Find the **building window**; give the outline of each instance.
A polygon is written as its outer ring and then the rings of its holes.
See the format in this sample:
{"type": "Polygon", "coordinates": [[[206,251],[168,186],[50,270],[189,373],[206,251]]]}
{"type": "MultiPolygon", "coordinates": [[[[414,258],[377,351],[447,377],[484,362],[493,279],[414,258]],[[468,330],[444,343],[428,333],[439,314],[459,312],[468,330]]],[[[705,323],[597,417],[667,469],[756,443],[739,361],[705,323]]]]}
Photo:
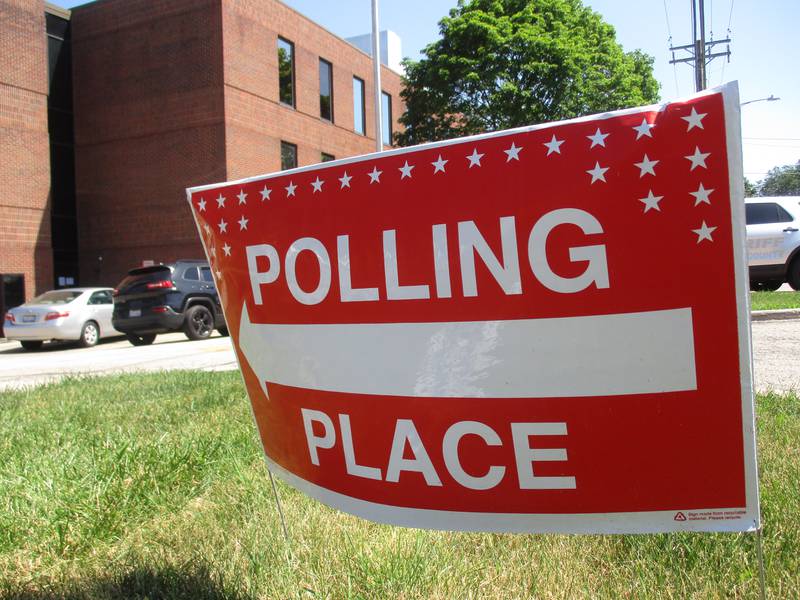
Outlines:
{"type": "Polygon", "coordinates": [[[295,78],[294,55],[294,44],[281,38],[278,38],[278,57],[279,79],[279,101],[294,108],[295,105],[295,78]]]}
{"type": "Polygon", "coordinates": [[[284,170],[295,168],[297,167],[297,145],[288,142],[281,141],[281,169],[284,170]]]}
{"type": "Polygon", "coordinates": [[[335,160],[335,156],[324,152],[322,152],[321,155],[321,162],[328,162],[333,161],[335,160]]]}
{"type": "Polygon", "coordinates": [[[320,58],[319,65],[320,106],[320,114],[321,118],[332,122],[334,121],[333,110],[333,104],[332,63],[320,58]]]}
{"type": "Polygon", "coordinates": [[[392,146],[392,121],[392,106],[391,95],[385,92],[382,92],[381,97],[381,108],[382,130],[382,142],[384,146],[392,146]]]}
{"type": "Polygon", "coordinates": [[[363,80],[354,76],[353,81],[354,122],[354,130],[358,133],[364,135],[366,130],[365,125],[365,84],[363,80]]]}

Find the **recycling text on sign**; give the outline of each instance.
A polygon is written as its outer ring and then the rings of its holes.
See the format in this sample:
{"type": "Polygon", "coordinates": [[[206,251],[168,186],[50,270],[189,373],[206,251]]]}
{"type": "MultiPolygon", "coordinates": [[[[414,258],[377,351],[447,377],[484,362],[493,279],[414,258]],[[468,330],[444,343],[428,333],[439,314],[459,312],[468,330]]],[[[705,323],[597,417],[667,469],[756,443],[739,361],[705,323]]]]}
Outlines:
{"type": "Polygon", "coordinates": [[[288,482],[331,506],[381,522],[432,528],[497,531],[628,532],[687,530],[736,531],[758,527],[755,460],[737,90],[731,84],[684,101],[392,151],[187,191],[215,277],[270,466],[288,482]]]}

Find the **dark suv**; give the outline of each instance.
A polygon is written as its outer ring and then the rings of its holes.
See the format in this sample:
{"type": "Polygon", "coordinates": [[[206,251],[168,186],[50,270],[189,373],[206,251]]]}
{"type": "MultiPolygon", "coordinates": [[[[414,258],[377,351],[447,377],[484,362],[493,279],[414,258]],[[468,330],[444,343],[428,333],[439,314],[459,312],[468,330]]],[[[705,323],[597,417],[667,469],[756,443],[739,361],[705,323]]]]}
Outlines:
{"type": "Polygon", "coordinates": [[[114,328],[124,333],[132,344],[137,346],[151,344],[158,333],[162,333],[182,330],[190,340],[207,339],[215,327],[223,335],[228,335],[218,295],[208,263],[203,260],[179,260],[174,263],[149,266],[131,270],[114,292],[114,307],[112,321],[114,328]]]}

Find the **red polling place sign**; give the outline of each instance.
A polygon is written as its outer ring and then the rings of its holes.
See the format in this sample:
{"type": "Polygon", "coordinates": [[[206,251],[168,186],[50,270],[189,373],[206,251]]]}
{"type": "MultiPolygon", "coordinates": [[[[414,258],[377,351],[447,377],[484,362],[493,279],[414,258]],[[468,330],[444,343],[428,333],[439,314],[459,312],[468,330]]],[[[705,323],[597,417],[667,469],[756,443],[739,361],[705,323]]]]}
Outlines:
{"type": "Polygon", "coordinates": [[[284,480],[330,506],[380,522],[439,529],[523,532],[745,531],[759,527],[755,458],[738,93],[735,83],[682,101],[384,152],[227,183],[190,189],[187,194],[215,277],[269,466],[284,480]]]}

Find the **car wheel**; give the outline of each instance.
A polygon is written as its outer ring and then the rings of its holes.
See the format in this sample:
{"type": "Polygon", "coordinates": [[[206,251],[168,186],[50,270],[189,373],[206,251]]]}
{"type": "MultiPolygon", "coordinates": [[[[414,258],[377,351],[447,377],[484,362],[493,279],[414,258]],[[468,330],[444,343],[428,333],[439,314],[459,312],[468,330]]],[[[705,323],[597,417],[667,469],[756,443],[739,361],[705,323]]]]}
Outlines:
{"type": "Polygon", "coordinates": [[[764,282],[751,283],[751,291],[776,291],[784,283],[781,281],[762,281],[764,282]]]}
{"type": "Polygon", "coordinates": [[[128,333],[126,336],[128,340],[132,345],[137,346],[143,346],[152,344],[156,338],[156,334],[150,334],[140,335],[128,333]]]}
{"type": "Polygon", "coordinates": [[[221,336],[226,337],[230,335],[229,331],[227,327],[228,326],[222,326],[217,328],[218,331],[221,336]]]}
{"type": "Polygon", "coordinates": [[[800,255],[795,257],[789,267],[787,274],[787,280],[790,286],[796,291],[800,291],[800,255]]]}
{"type": "Polygon", "coordinates": [[[92,321],[88,321],[83,325],[79,340],[79,345],[84,348],[95,346],[98,342],[99,338],[99,329],[97,324],[92,321]]]}
{"type": "Polygon", "coordinates": [[[25,350],[37,350],[41,348],[43,344],[43,341],[21,341],[20,343],[25,350]]]}
{"type": "Polygon", "coordinates": [[[187,309],[185,314],[184,333],[191,340],[197,340],[209,338],[213,330],[214,324],[213,315],[204,305],[194,305],[187,309]]]}

